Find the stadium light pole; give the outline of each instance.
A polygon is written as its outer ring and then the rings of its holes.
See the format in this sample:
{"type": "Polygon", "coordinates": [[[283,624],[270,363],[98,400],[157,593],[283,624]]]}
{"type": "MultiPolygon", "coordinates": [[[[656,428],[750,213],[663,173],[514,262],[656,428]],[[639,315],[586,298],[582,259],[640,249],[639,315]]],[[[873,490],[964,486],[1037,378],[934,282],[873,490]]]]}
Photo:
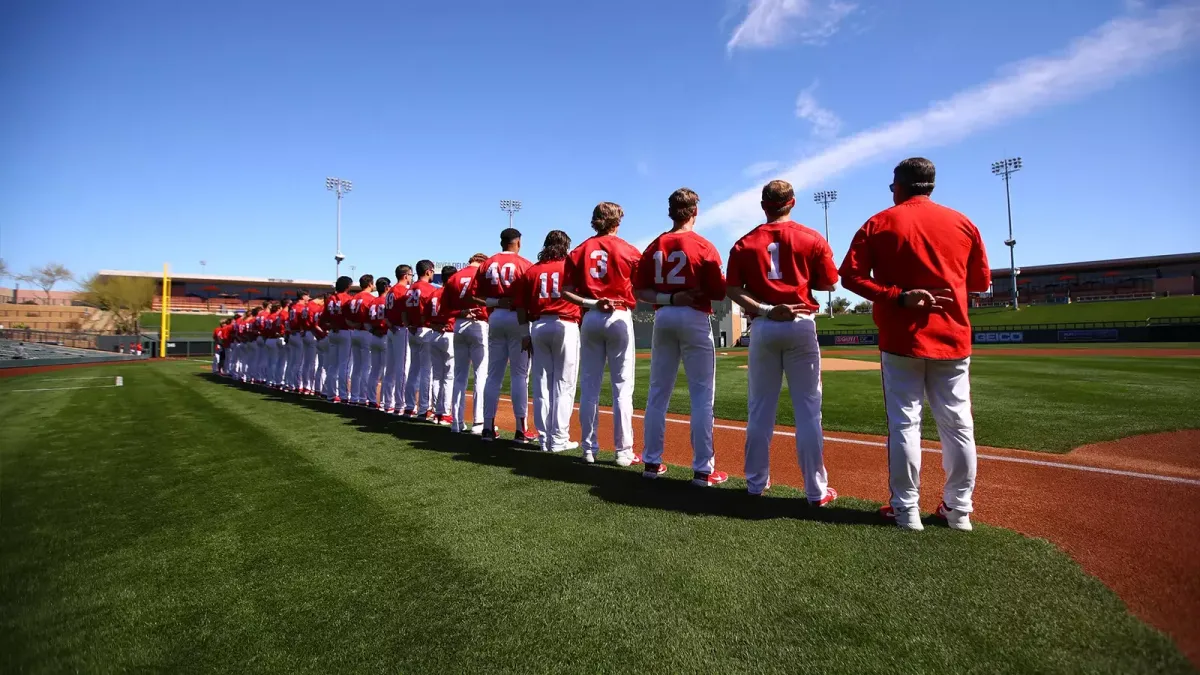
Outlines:
{"type": "Polygon", "coordinates": [[[326,182],[326,186],[327,190],[336,192],[337,201],[337,234],[335,258],[335,278],[340,275],[340,264],[345,258],[341,251],[340,246],[341,203],[343,195],[352,190],[352,182],[334,177],[327,177],[326,182]]]}
{"type": "MultiPolygon", "coordinates": [[[[837,190],[831,190],[829,191],[821,191],[814,193],[814,202],[822,204],[824,212],[825,224],[825,237],[828,244],[829,239],[829,219],[828,217],[829,205],[837,200],[837,190]]],[[[832,291],[828,291],[828,303],[829,317],[833,318],[834,315],[832,301],[832,291]]]]}
{"type": "Polygon", "coordinates": [[[513,217],[515,213],[521,210],[522,206],[522,202],[519,200],[512,200],[504,199],[499,202],[502,210],[508,213],[509,223],[509,227],[511,228],[513,224],[513,217]]]}
{"type": "Polygon", "coordinates": [[[1001,160],[992,164],[992,173],[1003,178],[1005,186],[1008,223],[1008,239],[1004,242],[1010,251],[1010,271],[1012,288],[1011,292],[1013,310],[1019,309],[1019,304],[1017,278],[1018,273],[1015,267],[1015,249],[1016,241],[1013,236],[1010,188],[1010,175],[1022,169],[1022,161],[1020,157],[1001,160]]]}

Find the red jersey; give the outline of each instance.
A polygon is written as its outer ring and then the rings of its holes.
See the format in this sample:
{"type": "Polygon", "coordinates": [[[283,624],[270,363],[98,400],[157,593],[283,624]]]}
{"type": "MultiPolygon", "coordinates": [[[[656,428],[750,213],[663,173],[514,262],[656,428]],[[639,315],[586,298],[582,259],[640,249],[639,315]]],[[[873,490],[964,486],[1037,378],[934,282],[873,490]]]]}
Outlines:
{"type": "Polygon", "coordinates": [[[452,314],[446,310],[442,303],[445,287],[434,287],[426,303],[423,307],[423,316],[426,326],[439,331],[448,332],[453,330],[455,320],[452,314]]]}
{"type": "Polygon", "coordinates": [[[386,318],[386,307],[389,294],[385,294],[371,298],[368,308],[368,321],[366,329],[375,335],[382,336],[386,334],[389,328],[386,318]]]}
{"type": "Polygon", "coordinates": [[[219,345],[224,343],[222,337],[224,326],[219,326],[213,330],[213,339],[214,345],[219,345]]]}
{"type": "Polygon", "coordinates": [[[486,260],[478,269],[476,273],[476,296],[486,299],[510,297],[512,284],[525,273],[532,263],[519,255],[511,252],[502,252],[494,255],[486,260]]]}
{"type": "MultiPolygon", "coordinates": [[[[820,312],[820,306],[813,296],[813,287],[828,288],[837,282],[838,275],[829,245],[817,231],[791,221],[762,224],[737,241],[731,250],[728,263],[727,286],[743,287],[761,301],[768,304],[801,304],[811,313],[820,312]]],[[[749,316],[758,316],[753,312],[746,311],[749,316]]]]}
{"type": "Polygon", "coordinates": [[[579,295],[599,299],[607,299],[633,310],[636,304],[633,281],[642,254],[634,247],[615,235],[599,235],[587,239],[570,253],[564,267],[564,283],[574,288],[579,295]]]}
{"type": "Polygon", "coordinates": [[[324,309],[324,314],[325,320],[333,330],[344,330],[348,328],[346,313],[352,296],[348,292],[334,293],[329,299],[324,309]]]}
{"type": "Polygon", "coordinates": [[[578,322],[581,320],[581,308],[563,297],[562,293],[565,259],[541,262],[532,265],[520,278],[514,286],[513,297],[514,306],[524,308],[529,320],[533,321],[543,316],[556,315],[563,320],[578,322]]]}
{"type": "Polygon", "coordinates": [[[470,297],[478,295],[477,273],[481,266],[469,265],[461,269],[444,281],[443,291],[440,309],[453,317],[486,321],[488,317],[487,309],[471,302],[470,297]],[[466,317],[461,317],[460,312],[467,312],[466,317]]]}
{"type": "Polygon", "coordinates": [[[649,289],[659,293],[671,293],[699,288],[703,295],[691,306],[700,311],[712,314],[711,302],[723,300],[726,295],[726,282],[721,269],[721,256],[710,242],[693,231],[680,232],[668,232],[657,237],[643,253],[639,261],[633,286],[638,290],[649,289]]]}
{"type": "Polygon", "coordinates": [[[409,287],[404,299],[404,310],[408,327],[428,327],[425,317],[427,305],[429,304],[429,299],[437,288],[427,281],[417,281],[409,287]]]}
{"type": "Polygon", "coordinates": [[[298,301],[289,308],[289,331],[293,333],[300,333],[307,330],[306,322],[307,320],[307,303],[302,301],[298,301]]]}
{"type": "Polygon", "coordinates": [[[313,301],[309,303],[308,328],[314,335],[318,339],[324,339],[328,334],[327,322],[325,318],[325,304],[313,301]]]}
{"type": "Polygon", "coordinates": [[[931,359],[961,359],[971,355],[972,334],[968,314],[968,292],[984,292],[991,286],[990,270],[979,230],[966,216],[933,202],[926,196],[917,196],[873,216],[857,232],[840,269],[843,284],[846,289],[872,301],[874,320],[879,329],[879,346],[882,351],[904,356],[931,359]],[[897,302],[902,292],[911,289],[949,289],[954,301],[943,312],[901,308],[897,302]]]}
{"type": "Polygon", "coordinates": [[[351,297],[349,302],[343,306],[342,311],[346,317],[348,325],[352,328],[359,329],[367,329],[370,319],[369,313],[370,307],[376,296],[373,295],[370,290],[363,290],[351,297]]]}
{"type": "Polygon", "coordinates": [[[409,287],[405,284],[398,284],[392,286],[384,296],[384,314],[385,318],[392,327],[398,327],[402,326],[405,305],[404,300],[409,287]]]}

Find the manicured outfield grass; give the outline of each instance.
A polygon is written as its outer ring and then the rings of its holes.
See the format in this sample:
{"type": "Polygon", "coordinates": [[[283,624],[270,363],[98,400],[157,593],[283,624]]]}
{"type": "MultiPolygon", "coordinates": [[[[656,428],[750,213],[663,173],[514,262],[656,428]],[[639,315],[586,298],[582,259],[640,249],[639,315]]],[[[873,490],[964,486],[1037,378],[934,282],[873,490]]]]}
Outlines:
{"type": "Polygon", "coordinates": [[[11,390],[46,386],[55,374],[0,380],[0,418],[5,420],[0,491],[0,669],[4,672],[571,672],[1002,673],[1069,672],[1141,673],[1192,672],[1167,639],[1130,616],[1116,597],[1049,544],[985,526],[968,535],[933,526],[919,535],[877,525],[870,504],[844,498],[831,510],[812,512],[786,488],[754,501],[735,489],[697,490],[676,479],[649,484],[632,471],[492,444],[367,412],[212,382],[200,364],[180,361],[68,372],[123,375],[122,388],[26,393],[11,390]]]}
{"type": "MultiPolygon", "coordinates": [[[[1188,296],[1135,301],[1082,303],[1024,306],[1017,312],[1005,307],[976,309],[970,312],[970,318],[973,325],[977,327],[1011,325],[1087,322],[1144,321],[1149,318],[1200,316],[1200,296],[1188,296]]],[[[863,328],[875,328],[870,314],[837,316],[833,319],[818,317],[818,329],[823,330],[863,328]]]]}
{"type": "MultiPolygon", "coordinates": [[[[978,444],[1062,453],[1084,444],[1151,432],[1200,427],[1200,359],[1125,357],[1037,357],[987,356],[984,350],[972,360],[972,396],[978,444]]],[[[865,371],[824,372],[823,377],[823,421],[826,430],[886,435],[880,372],[865,371]]],[[[737,367],[747,363],[746,352],[725,351],[731,355],[718,357],[715,412],[718,418],[745,421],[748,370],[737,367]]],[[[649,380],[649,359],[638,359],[634,406],[644,410],[649,380]]],[[[685,414],[690,410],[685,377],[681,370],[669,410],[685,414]]],[[[777,419],[779,424],[794,425],[794,416],[785,384],[777,419]]],[[[878,360],[878,353],[849,351],[839,354],[840,358],[878,360]]],[[[937,438],[935,426],[927,410],[922,434],[929,439],[937,438]]],[[[607,405],[611,401],[606,380],[601,401],[607,405]]]]}

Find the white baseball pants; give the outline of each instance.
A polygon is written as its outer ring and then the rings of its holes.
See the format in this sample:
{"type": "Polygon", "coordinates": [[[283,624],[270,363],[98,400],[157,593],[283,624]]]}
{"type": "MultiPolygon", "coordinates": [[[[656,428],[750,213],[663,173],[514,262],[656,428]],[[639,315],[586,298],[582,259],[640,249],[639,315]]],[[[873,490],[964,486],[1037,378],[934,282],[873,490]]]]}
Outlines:
{"type": "Polygon", "coordinates": [[[548,316],[537,319],[531,326],[533,379],[534,423],[544,450],[557,451],[564,449],[569,440],[570,421],[573,410],[578,372],[579,344],[579,325],[573,322],[561,320],[556,316],[548,316]]]}
{"type": "Polygon", "coordinates": [[[432,331],[427,328],[417,328],[415,332],[408,331],[409,354],[409,369],[405,391],[405,409],[421,413],[433,407],[430,396],[431,392],[431,375],[430,342],[432,331]]]}
{"type": "Polygon", "coordinates": [[[306,331],[303,335],[303,364],[300,377],[300,386],[303,390],[311,392],[317,390],[317,377],[318,363],[317,359],[318,347],[318,340],[312,332],[306,331]]]}
{"type": "Polygon", "coordinates": [[[366,398],[367,381],[370,367],[370,351],[369,340],[371,336],[368,331],[355,329],[350,331],[351,355],[348,371],[350,398],[353,402],[364,402],[366,398]]]}
{"type": "Polygon", "coordinates": [[[334,380],[329,386],[330,396],[348,399],[350,395],[347,385],[352,359],[350,330],[336,330],[329,335],[328,340],[330,344],[329,357],[333,370],[327,374],[334,380]]]}
{"type": "Polygon", "coordinates": [[[284,378],[286,373],[287,365],[287,345],[284,338],[280,337],[278,338],[272,338],[274,358],[274,367],[272,371],[272,379],[274,384],[278,385],[282,385],[286,383],[284,378]]]}
{"type": "Polygon", "coordinates": [[[748,364],[749,368],[748,417],[745,445],[745,471],[748,491],[760,494],[769,482],[770,450],[784,375],[786,375],[795,418],[795,446],[799,465],[804,479],[807,499],[815,501],[825,498],[827,490],[827,474],[823,461],[823,437],[821,421],[822,391],[819,349],[813,317],[801,315],[792,321],[782,322],[759,317],[752,324],[748,364]]]}
{"type": "Polygon", "coordinates": [[[266,377],[267,351],[266,342],[265,338],[260,336],[256,338],[254,350],[253,380],[265,381],[266,377]]]}
{"type": "Polygon", "coordinates": [[[369,371],[368,371],[364,388],[364,395],[367,402],[374,406],[379,404],[379,395],[380,384],[386,359],[386,351],[388,344],[388,337],[376,335],[368,331],[367,336],[369,371]]]}
{"type": "Polygon", "coordinates": [[[972,497],[976,478],[977,458],[970,393],[969,369],[970,358],[955,360],[929,360],[905,357],[884,352],[881,363],[884,395],[888,426],[888,456],[891,498],[890,505],[897,511],[918,508],[921,460],[921,432],[922,400],[927,397],[937,425],[942,448],[942,459],[946,480],[943,491],[943,500],[948,508],[969,513],[973,510],[972,497]]]}
{"type": "Polygon", "coordinates": [[[614,449],[618,455],[631,455],[634,443],[632,425],[635,360],[634,332],[631,311],[621,309],[608,314],[593,310],[584,314],[581,330],[580,371],[580,421],[582,434],[581,445],[585,452],[597,453],[599,449],[597,434],[599,414],[599,398],[606,362],[610,372],[613,405],[614,449]]]}
{"type": "Polygon", "coordinates": [[[470,320],[456,323],[454,341],[454,376],[451,407],[454,424],[452,428],[468,432],[473,424],[482,424],[485,417],[484,413],[485,385],[487,381],[489,325],[485,322],[470,320]],[[469,373],[474,367],[474,380],[472,413],[468,416],[465,406],[465,397],[469,373]]]}
{"type": "Polygon", "coordinates": [[[218,374],[220,370],[221,349],[215,342],[213,346],[212,365],[211,372],[214,374],[218,374]]]}
{"type": "Polygon", "coordinates": [[[431,331],[429,351],[431,367],[431,400],[435,413],[439,416],[451,416],[454,374],[454,332],[431,331]]]}
{"type": "Polygon", "coordinates": [[[317,341],[316,350],[314,381],[316,386],[315,390],[322,396],[331,397],[332,376],[330,378],[330,370],[333,365],[331,336],[326,334],[326,337],[317,341]]]}
{"type": "Polygon", "coordinates": [[[707,474],[713,471],[715,464],[713,444],[715,381],[715,352],[709,315],[690,307],[666,306],[657,310],[654,319],[650,381],[644,425],[643,459],[646,464],[661,464],[665,438],[666,412],[674,389],[681,360],[687,377],[691,411],[690,427],[694,472],[707,474]]]}
{"type": "Polygon", "coordinates": [[[405,406],[405,394],[407,383],[408,367],[410,351],[409,344],[409,332],[403,328],[392,328],[387,337],[389,344],[386,354],[387,365],[385,369],[382,383],[381,400],[386,410],[403,410],[405,406]]]}
{"type": "Polygon", "coordinates": [[[528,407],[530,357],[522,348],[522,339],[530,334],[528,327],[519,323],[516,312],[507,309],[497,308],[490,314],[488,336],[488,366],[484,394],[484,416],[486,423],[494,424],[506,367],[510,372],[510,394],[514,415],[519,425],[526,416],[528,407]]]}

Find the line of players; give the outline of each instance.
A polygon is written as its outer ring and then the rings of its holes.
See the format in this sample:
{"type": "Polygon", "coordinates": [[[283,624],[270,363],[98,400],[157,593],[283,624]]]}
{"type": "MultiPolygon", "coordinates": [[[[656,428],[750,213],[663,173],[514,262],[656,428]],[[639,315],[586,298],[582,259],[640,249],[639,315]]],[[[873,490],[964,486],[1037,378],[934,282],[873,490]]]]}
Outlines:
{"type": "MultiPolygon", "coordinates": [[[[434,264],[427,260],[396,267],[396,283],[363,275],[358,293],[350,294],[351,278],[341,276],[330,294],[262,307],[224,323],[214,334],[224,356],[213,368],[233,378],[415,418],[419,417],[494,441],[502,380],[509,371],[516,440],[554,453],[577,448],[568,433],[578,384],[584,462],[596,462],[600,388],[606,365],[611,379],[616,463],[624,467],[644,461],[645,478],[663,476],[666,414],[681,363],[688,383],[694,485],[713,486],[729,478],[714,466],[715,351],[710,322],[712,303],[730,297],[752,319],[745,463],[748,492],[758,496],[769,488],[769,449],[785,374],[794,406],[796,451],[810,505],[823,506],[837,498],[823,463],[822,394],[813,291],[832,290],[840,275],[822,235],[789,219],[795,200],[791,184],[775,180],[763,187],[762,205],[767,221],[740,239],[731,250],[726,275],[716,248],[693,230],[700,198],[686,187],[672,193],[667,204],[673,227],[640,252],[617,235],[624,211],[611,201],[595,206],[591,223],[596,234],[574,249],[566,232],[551,230],[534,262],[521,257],[521,232],[504,229],[496,255],[475,254],[464,269],[442,268],[442,287],[433,285],[434,264]],[[655,315],[642,458],[633,452],[634,331],[631,313],[638,300],[654,305],[655,315]],[[527,429],[525,416],[531,365],[535,433],[527,429]],[[469,369],[475,371],[473,410],[464,409],[469,369]]],[[[986,290],[988,270],[978,232],[964,216],[927,200],[933,186],[933,164],[918,158],[898,165],[892,189],[896,207],[878,214],[859,231],[841,269],[847,288],[876,301],[883,353],[882,369],[889,426],[890,503],[882,512],[906,529],[922,529],[917,506],[920,463],[920,405],[928,393],[942,438],[947,481],[938,515],[958,529],[968,529],[975,475],[975,451],[967,378],[971,338],[955,325],[966,324],[966,292],[986,290]],[[909,260],[912,238],[923,242],[925,259],[909,260]]]]}

